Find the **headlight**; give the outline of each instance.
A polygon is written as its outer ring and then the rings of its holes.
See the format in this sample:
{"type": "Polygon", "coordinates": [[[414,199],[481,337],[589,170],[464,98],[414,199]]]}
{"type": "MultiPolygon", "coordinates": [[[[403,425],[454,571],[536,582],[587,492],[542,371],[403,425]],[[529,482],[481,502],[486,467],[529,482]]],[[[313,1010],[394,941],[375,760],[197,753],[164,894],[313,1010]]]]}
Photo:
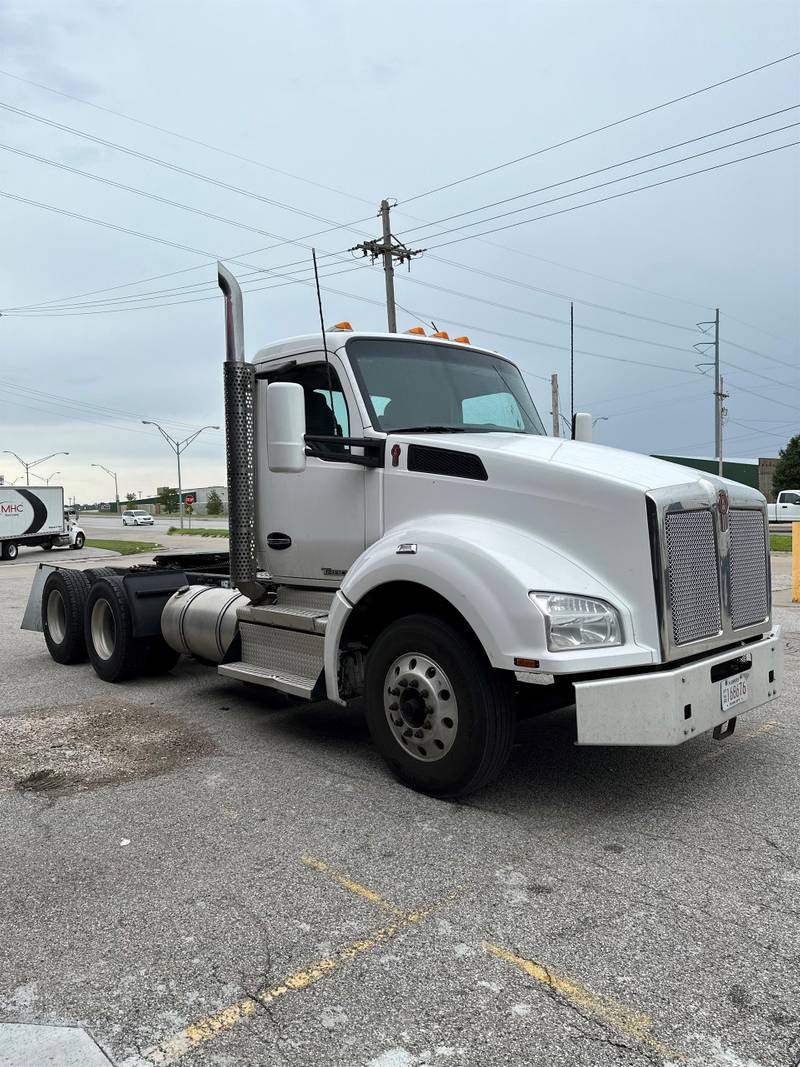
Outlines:
{"type": "Polygon", "coordinates": [[[622,643],[622,628],[618,612],[604,601],[560,593],[529,592],[529,597],[544,615],[548,650],[559,651],[583,647],[615,646],[622,643]]]}

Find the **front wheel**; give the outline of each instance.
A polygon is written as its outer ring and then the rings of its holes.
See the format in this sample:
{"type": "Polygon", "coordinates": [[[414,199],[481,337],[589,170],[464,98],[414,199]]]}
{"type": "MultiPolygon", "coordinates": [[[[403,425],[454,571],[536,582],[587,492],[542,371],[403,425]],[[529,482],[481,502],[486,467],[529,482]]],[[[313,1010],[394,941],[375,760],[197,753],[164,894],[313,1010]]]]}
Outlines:
{"type": "Polygon", "coordinates": [[[396,620],[378,637],[368,656],[365,690],[367,722],[375,745],[400,779],[413,788],[437,797],[459,797],[480,789],[499,774],[510,754],[514,733],[513,690],[505,677],[491,667],[476,640],[444,620],[422,614],[396,620]]]}
{"type": "Polygon", "coordinates": [[[18,557],[19,549],[18,544],[12,541],[3,542],[2,549],[2,559],[14,560],[18,557]]]}
{"type": "Polygon", "coordinates": [[[85,535],[82,533],[77,533],[75,540],[75,548],[79,550],[83,548],[85,544],[85,535]]]}

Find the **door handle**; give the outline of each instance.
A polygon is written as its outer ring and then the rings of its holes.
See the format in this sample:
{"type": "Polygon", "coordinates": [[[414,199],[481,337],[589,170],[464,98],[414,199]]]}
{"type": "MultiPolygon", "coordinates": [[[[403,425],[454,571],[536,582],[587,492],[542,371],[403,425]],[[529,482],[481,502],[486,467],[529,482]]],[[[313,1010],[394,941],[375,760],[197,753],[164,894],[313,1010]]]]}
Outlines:
{"type": "Polygon", "coordinates": [[[278,532],[268,533],[266,540],[268,547],[275,550],[284,550],[292,546],[292,541],[291,537],[283,533],[278,532]]]}

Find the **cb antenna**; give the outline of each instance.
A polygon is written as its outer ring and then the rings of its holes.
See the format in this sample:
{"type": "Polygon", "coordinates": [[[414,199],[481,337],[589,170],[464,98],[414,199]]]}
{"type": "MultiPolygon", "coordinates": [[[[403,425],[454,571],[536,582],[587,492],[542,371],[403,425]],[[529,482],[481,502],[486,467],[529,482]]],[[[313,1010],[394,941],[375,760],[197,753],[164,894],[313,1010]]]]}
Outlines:
{"type": "MultiPolygon", "coordinates": [[[[332,388],[332,375],[327,348],[321,292],[316,254],[316,250],[312,246],[312,256],[318,309],[323,349],[327,372],[330,407],[335,422],[335,415],[332,388]]],[[[336,426],[338,429],[338,422],[336,426]]]]}

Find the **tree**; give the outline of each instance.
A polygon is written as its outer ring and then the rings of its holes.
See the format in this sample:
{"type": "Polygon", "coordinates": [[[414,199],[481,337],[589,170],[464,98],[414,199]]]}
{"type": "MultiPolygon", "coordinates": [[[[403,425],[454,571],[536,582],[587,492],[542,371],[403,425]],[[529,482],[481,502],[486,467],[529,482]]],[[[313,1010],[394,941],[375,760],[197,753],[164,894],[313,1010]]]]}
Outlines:
{"type": "Polygon", "coordinates": [[[783,490],[800,489],[800,433],[791,438],[785,448],[779,452],[779,458],[773,477],[773,491],[776,495],[783,490]]]}
{"type": "Polygon", "coordinates": [[[178,492],[176,488],[166,487],[160,487],[158,490],[159,503],[167,513],[171,513],[177,510],[179,502],[178,492]]]}
{"type": "Polygon", "coordinates": [[[136,492],[130,491],[125,494],[127,502],[132,503],[136,502],[136,492]]]}
{"type": "Polygon", "coordinates": [[[207,514],[210,516],[217,516],[223,514],[223,502],[216,490],[212,490],[208,495],[207,504],[207,514]]]}

